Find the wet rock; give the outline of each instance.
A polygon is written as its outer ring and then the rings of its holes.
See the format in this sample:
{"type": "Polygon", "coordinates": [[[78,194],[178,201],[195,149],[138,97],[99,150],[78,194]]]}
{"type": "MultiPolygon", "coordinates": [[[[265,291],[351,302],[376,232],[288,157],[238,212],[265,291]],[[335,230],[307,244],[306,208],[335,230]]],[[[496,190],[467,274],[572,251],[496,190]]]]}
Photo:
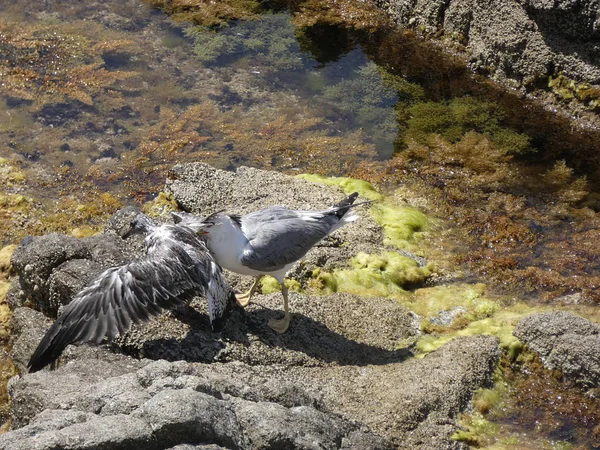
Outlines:
{"type": "Polygon", "coordinates": [[[550,0],[500,1],[479,0],[475,1],[453,0],[448,1],[430,0],[385,0],[384,6],[399,22],[405,25],[429,27],[433,30],[442,29],[448,35],[461,36],[471,56],[471,63],[474,68],[490,71],[499,79],[514,80],[520,85],[536,79],[544,78],[560,71],[570,78],[595,84],[600,84],[600,56],[598,41],[600,34],[600,11],[597,0],[555,2],[550,0]]]}
{"type": "Polygon", "coordinates": [[[600,386],[600,326],[576,314],[562,311],[552,311],[531,315],[521,320],[515,328],[513,334],[532,350],[537,353],[548,368],[561,370],[565,378],[573,380],[584,388],[594,388],[600,386]]]}

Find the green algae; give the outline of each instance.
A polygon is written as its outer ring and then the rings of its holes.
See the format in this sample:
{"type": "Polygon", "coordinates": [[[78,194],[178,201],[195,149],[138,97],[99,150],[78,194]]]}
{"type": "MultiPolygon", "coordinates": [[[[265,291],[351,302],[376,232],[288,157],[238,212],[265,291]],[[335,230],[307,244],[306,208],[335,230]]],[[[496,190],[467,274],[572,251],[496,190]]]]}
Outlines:
{"type": "Polygon", "coordinates": [[[499,426],[489,421],[481,413],[475,413],[467,416],[463,415],[461,423],[465,429],[457,430],[451,437],[452,439],[463,442],[471,446],[480,447],[483,443],[484,438],[488,435],[495,435],[499,430],[499,426]]]}
{"type": "MultiPolygon", "coordinates": [[[[278,281],[274,278],[270,276],[264,276],[261,280],[261,290],[262,294],[268,294],[277,292],[281,292],[281,287],[278,281]]],[[[285,285],[289,291],[302,292],[301,283],[296,280],[286,278],[284,281],[285,285]]]]}
{"type": "Polygon", "coordinates": [[[176,211],[180,209],[175,199],[172,194],[161,191],[155,198],[147,202],[142,205],[142,211],[149,216],[154,218],[167,216],[171,211],[176,211]]]}
{"type": "Polygon", "coordinates": [[[318,282],[320,287],[326,292],[345,292],[363,295],[403,298],[408,295],[407,289],[412,286],[422,284],[432,273],[431,266],[421,267],[412,259],[394,252],[386,252],[380,255],[367,254],[362,252],[350,260],[350,269],[335,269],[331,272],[323,272],[316,270],[312,275],[318,282]]]}
{"type": "Polygon", "coordinates": [[[253,0],[221,0],[217,2],[204,0],[190,0],[183,2],[167,2],[163,0],[145,0],[146,2],[172,16],[175,21],[182,22],[190,22],[201,26],[212,27],[226,26],[229,21],[239,19],[249,19],[254,18],[260,9],[260,2],[253,0]]]}
{"type": "Polygon", "coordinates": [[[241,21],[231,28],[224,27],[218,30],[204,26],[197,26],[186,28],[183,33],[194,40],[194,51],[199,60],[206,64],[217,64],[223,62],[225,58],[236,60],[240,64],[246,63],[253,66],[258,65],[264,70],[297,70],[303,68],[306,61],[294,36],[294,26],[290,21],[288,16],[283,14],[265,14],[258,20],[241,21]]]}
{"type": "Polygon", "coordinates": [[[593,447],[597,440],[598,413],[600,406],[598,399],[584,392],[572,383],[564,380],[559,372],[546,369],[537,354],[524,350],[516,359],[503,354],[494,373],[494,386],[489,389],[479,389],[473,393],[472,403],[473,409],[459,416],[458,424],[461,429],[452,436],[455,439],[476,447],[491,450],[500,450],[516,448],[531,449],[569,449],[593,447]],[[578,431],[568,434],[569,441],[558,440],[566,429],[578,431]],[[522,432],[536,428],[536,433],[522,432]]]}
{"type": "Polygon", "coordinates": [[[384,245],[403,250],[413,249],[415,243],[419,242],[431,219],[417,209],[409,206],[400,206],[391,199],[387,199],[381,194],[369,183],[365,181],[346,177],[326,177],[310,174],[301,174],[296,177],[313,182],[333,186],[338,186],[347,194],[358,192],[360,197],[376,202],[369,210],[371,217],[384,229],[384,245]]]}
{"type": "Polygon", "coordinates": [[[325,87],[323,91],[323,97],[338,108],[339,112],[350,115],[358,126],[365,127],[370,134],[377,133],[381,135],[392,134],[387,139],[393,141],[397,134],[398,127],[393,106],[398,102],[398,94],[395,88],[386,82],[381,70],[374,62],[369,62],[352,73],[351,77],[342,80],[335,84],[325,87]]]}
{"type": "Polygon", "coordinates": [[[347,177],[329,177],[313,174],[299,174],[297,177],[314,183],[323,184],[330,186],[336,186],[341,188],[345,194],[349,195],[354,192],[358,192],[359,198],[363,198],[374,201],[380,201],[384,199],[384,196],[379,193],[369,182],[347,177]]]}
{"type": "Polygon", "coordinates": [[[548,88],[561,99],[566,102],[570,102],[575,101],[583,105],[590,110],[598,111],[600,108],[600,89],[594,87],[588,83],[580,83],[567,77],[562,72],[554,76],[550,76],[548,80],[548,88]]]}
{"type": "Polygon", "coordinates": [[[115,91],[110,89],[115,83],[134,77],[137,73],[106,69],[103,57],[107,54],[122,51],[132,43],[128,39],[94,42],[83,34],[75,32],[68,25],[39,25],[23,27],[22,24],[14,24],[0,21],[0,74],[4,82],[0,85],[0,93],[5,94],[35,103],[39,108],[50,103],[77,101],[89,106],[93,105],[96,97],[115,91]]]}
{"type": "Polygon", "coordinates": [[[534,153],[535,149],[530,145],[530,140],[527,135],[510,130],[502,125],[506,117],[497,104],[490,102],[482,101],[470,96],[463,96],[448,101],[436,102],[431,101],[414,103],[409,109],[408,114],[406,137],[414,139],[418,142],[430,144],[437,134],[452,144],[462,139],[466,134],[474,131],[484,135],[507,154],[512,155],[521,155],[534,153]]]}

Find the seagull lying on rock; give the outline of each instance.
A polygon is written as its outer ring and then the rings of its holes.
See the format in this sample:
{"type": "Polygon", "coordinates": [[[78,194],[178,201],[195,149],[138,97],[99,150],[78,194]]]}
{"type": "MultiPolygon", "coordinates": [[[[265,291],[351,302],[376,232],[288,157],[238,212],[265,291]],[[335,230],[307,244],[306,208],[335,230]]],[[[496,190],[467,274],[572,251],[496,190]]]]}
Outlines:
{"type": "Polygon", "coordinates": [[[165,224],[158,226],[145,214],[137,214],[131,222],[129,231],[122,237],[140,233],[145,234],[146,257],[105,271],[90,285],[77,294],[42,339],[28,364],[29,372],[35,372],[56,360],[68,345],[89,342],[99,345],[105,337],[109,343],[117,334],[122,334],[130,328],[131,324],[149,320],[151,316],[157,316],[164,309],[173,309],[181,306],[196,295],[206,296],[209,304],[209,319],[214,330],[222,328],[228,307],[236,300],[233,291],[224,277],[221,269],[208,251],[204,242],[184,221],[176,225],[165,224]]]}
{"type": "Polygon", "coordinates": [[[311,249],[315,244],[340,227],[357,219],[357,215],[347,214],[350,208],[370,202],[353,204],[359,193],[353,193],[338,204],[326,210],[320,211],[296,211],[280,206],[274,206],[242,216],[217,212],[203,219],[196,218],[191,213],[172,213],[175,219],[187,222],[191,228],[205,235],[208,248],[218,263],[224,268],[243,275],[251,275],[257,277],[247,293],[237,296],[238,303],[242,306],[246,306],[254,292],[260,279],[265,275],[272,275],[281,286],[284,303],[284,320],[270,320],[268,324],[275,332],[283,333],[289,328],[290,314],[288,308],[288,290],[284,283],[284,277],[287,271],[311,249]]]}

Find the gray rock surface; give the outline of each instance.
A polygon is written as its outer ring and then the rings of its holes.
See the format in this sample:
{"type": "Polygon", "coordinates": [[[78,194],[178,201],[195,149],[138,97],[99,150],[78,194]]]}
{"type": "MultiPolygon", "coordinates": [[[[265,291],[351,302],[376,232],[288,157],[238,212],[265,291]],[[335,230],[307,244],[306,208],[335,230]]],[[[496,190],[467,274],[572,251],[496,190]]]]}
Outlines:
{"type": "Polygon", "coordinates": [[[594,388],[600,386],[600,326],[576,314],[562,311],[552,311],[531,315],[521,320],[512,333],[532,350],[538,354],[546,366],[551,369],[559,369],[567,379],[573,380],[584,388],[594,388]]]}
{"type": "MultiPolygon", "coordinates": [[[[409,350],[400,347],[420,332],[414,315],[393,300],[341,294],[322,297],[291,293],[292,324],[288,332],[280,336],[265,326],[268,318],[281,314],[281,294],[257,295],[246,311],[234,310],[221,334],[210,331],[204,298],[195,298],[187,310],[166,313],[147,323],[136,326],[110,346],[69,346],[59,361],[58,368],[14,377],[8,385],[13,407],[12,431],[0,437],[0,449],[133,449],[141,448],[212,449],[460,449],[465,445],[452,440],[457,415],[468,406],[474,390],[490,383],[499,352],[496,338],[480,336],[455,340],[420,361],[412,358],[409,350]]],[[[11,291],[13,305],[14,361],[22,371],[51,320],[31,307],[48,313],[51,298],[54,305],[67,304],[75,290],[90,280],[93,272],[139,253],[139,242],[119,238],[133,210],[119,212],[107,225],[105,234],[94,239],[32,238],[18,249],[14,258],[22,292],[11,291]],[[57,241],[67,246],[57,258],[57,241]]],[[[175,168],[178,174],[169,182],[176,199],[197,213],[213,206],[205,192],[223,196],[219,203],[236,211],[287,202],[290,207],[317,208],[333,204],[343,196],[334,190],[270,172],[241,168],[237,174],[219,171],[200,164],[175,168]],[[202,179],[207,176],[224,190],[215,193],[215,186],[202,179]],[[263,188],[269,185],[278,186],[272,192],[263,188]],[[290,187],[296,196],[283,192],[290,187]]],[[[320,247],[327,258],[311,260],[313,265],[342,264],[356,249],[340,243],[351,242],[366,250],[379,251],[382,231],[365,216],[360,227],[349,226],[342,235],[320,247]]]]}
{"type": "Polygon", "coordinates": [[[431,32],[442,28],[447,35],[462,36],[470,55],[473,68],[491,70],[494,77],[504,80],[516,80],[519,84],[546,77],[560,71],[570,78],[600,85],[600,2],[596,0],[568,0],[559,2],[551,0],[384,0],[379,3],[403,25],[428,27],[431,32]]]}

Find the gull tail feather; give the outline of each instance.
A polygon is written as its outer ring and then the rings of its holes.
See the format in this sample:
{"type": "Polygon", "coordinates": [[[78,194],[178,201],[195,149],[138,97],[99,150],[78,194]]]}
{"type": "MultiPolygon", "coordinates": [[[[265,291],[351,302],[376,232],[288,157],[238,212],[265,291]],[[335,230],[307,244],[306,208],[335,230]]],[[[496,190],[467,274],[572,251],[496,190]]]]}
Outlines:
{"type": "Polygon", "coordinates": [[[372,199],[370,200],[358,203],[354,203],[359,194],[355,191],[346,198],[336,205],[333,206],[326,211],[326,213],[334,215],[342,222],[340,226],[347,223],[357,220],[359,216],[352,214],[347,214],[350,209],[355,207],[373,203],[372,199]]]}
{"type": "Polygon", "coordinates": [[[353,204],[358,196],[358,192],[354,192],[346,198],[337,204],[332,207],[332,212],[341,220],[348,211],[353,204]]]}

